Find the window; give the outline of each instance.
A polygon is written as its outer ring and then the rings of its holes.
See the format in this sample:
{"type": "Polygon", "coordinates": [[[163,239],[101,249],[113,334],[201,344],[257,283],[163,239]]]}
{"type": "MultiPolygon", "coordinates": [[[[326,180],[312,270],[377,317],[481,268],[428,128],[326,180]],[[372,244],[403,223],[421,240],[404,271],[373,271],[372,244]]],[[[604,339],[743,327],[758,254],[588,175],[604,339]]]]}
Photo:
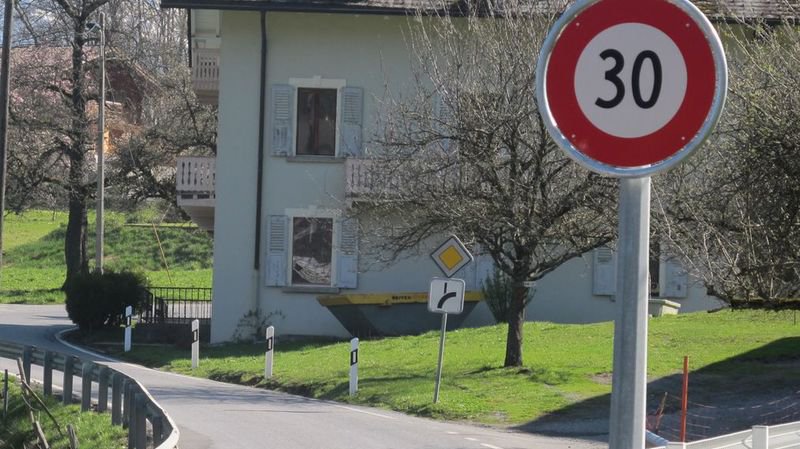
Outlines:
{"type": "Polygon", "coordinates": [[[297,126],[296,155],[311,155],[334,156],[336,147],[337,99],[337,89],[306,88],[297,88],[297,126]]]}
{"type": "Polygon", "coordinates": [[[292,225],[291,284],[296,285],[312,285],[331,286],[332,280],[333,218],[326,218],[293,217],[292,225]]]}
{"type": "Polygon", "coordinates": [[[320,77],[312,78],[289,78],[289,84],[272,84],[270,98],[271,136],[270,149],[272,156],[299,156],[301,161],[305,157],[312,156],[306,160],[319,161],[318,156],[333,160],[338,157],[360,157],[363,149],[362,130],[364,107],[362,87],[346,86],[346,81],[342,79],[324,79],[320,77]]]}

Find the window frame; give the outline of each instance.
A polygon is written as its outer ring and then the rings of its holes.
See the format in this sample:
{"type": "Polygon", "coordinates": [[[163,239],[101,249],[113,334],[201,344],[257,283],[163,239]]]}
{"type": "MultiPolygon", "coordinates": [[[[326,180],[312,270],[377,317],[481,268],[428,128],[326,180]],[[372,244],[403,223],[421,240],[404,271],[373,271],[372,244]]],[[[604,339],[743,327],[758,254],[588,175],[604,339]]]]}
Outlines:
{"type": "Polygon", "coordinates": [[[286,274],[287,278],[286,287],[293,288],[336,288],[337,270],[337,257],[338,249],[337,240],[340,230],[340,221],[341,211],[334,209],[305,208],[303,209],[287,209],[285,214],[288,218],[288,224],[287,235],[288,239],[287,252],[287,270],[286,274]],[[294,236],[294,218],[301,218],[332,219],[332,224],[331,259],[330,280],[330,284],[311,284],[293,283],[293,276],[294,236]]]}
{"type": "Polygon", "coordinates": [[[293,130],[291,138],[291,157],[299,158],[320,159],[332,159],[341,157],[340,151],[342,103],[342,88],[346,87],[346,80],[342,79],[330,79],[319,76],[309,78],[290,78],[288,84],[294,88],[295,92],[293,100],[294,112],[291,118],[293,126],[293,130]],[[336,113],[334,145],[334,155],[299,155],[297,152],[297,140],[299,129],[298,123],[299,99],[299,88],[310,89],[336,89],[336,113]]]}

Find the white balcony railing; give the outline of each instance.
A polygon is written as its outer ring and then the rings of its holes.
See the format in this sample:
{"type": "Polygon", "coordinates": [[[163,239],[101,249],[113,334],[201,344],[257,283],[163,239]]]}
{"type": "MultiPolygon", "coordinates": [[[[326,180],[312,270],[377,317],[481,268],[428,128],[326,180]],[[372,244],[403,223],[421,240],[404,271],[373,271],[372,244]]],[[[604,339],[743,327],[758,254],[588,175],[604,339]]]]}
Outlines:
{"type": "Polygon", "coordinates": [[[192,74],[193,86],[196,91],[209,92],[214,92],[218,91],[219,85],[219,74],[220,60],[219,49],[199,48],[192,48],[192,74]]]}
{"type": "Polygon", "coordinates": [[[384,183],[380,183],[380,178],[372,168],[376,165],[376,161],[367,159],[347,158],[345,162],[345,167],[346,185],[345,189],[346,196],[352,198],[373,193],[384,183]]]}
{"type": "Polygon", "coordinates": [[[206,194],[210,197],[214,197],[215,187],[215,157],[179,157],[177,161],[176,184],[176,189],[179,194],[191,193],[198,194],[206,194]]]}

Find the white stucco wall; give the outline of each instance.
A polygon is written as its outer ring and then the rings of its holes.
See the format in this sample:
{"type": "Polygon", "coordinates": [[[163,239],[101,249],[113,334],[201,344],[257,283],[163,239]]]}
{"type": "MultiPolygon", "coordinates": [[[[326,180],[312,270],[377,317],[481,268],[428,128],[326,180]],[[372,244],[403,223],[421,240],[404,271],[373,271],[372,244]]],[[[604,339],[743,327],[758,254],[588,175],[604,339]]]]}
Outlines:
{"type": "MultiPolygon", "coordinates": [[[[261,241],[262,268],[259,274],[253,268],[258,136],[260,56],[260,19],[258,13],[224,11],[221,18],[222,30],[219,121],[216,189],[213,317],[211,341],[218,342],[249,335],[253,330],[243,318],[248,312],[258,309],[266,324],[274,324],[279,335],[294,334],[347,337],[348,333],[326,308],[317,303],[318,292],[298,291],[293,288],[264,286],[265,238],[261,241]]],[[[409,26],[409,18],[368,15],[267,13],[268,58],[267,63],[267,95],[272,84],[288,84],[290,79],[319,77],[323,79],[344,80],[346,85],[364,88],[364,141],[373,134],[380,100],[387,88],[401,93],[411,74],[408,53],[403,31],[409,26]]],[[[265,144],[262,235],[267,236],[267,215],[285,215],[288,209],[344,209],[344,164],[342,159],[315,162],[270,155],[270,127],[266,123],[265,144]]],[[[592,269],[591,256],[570,261],[538,283],[536,295],[528,310],[528,319],[561,322],[586,322],[612,320],[616,305],[609,297],[592,296],[592,269]]],[[[432,247],[421,250],[421,256],[403,260],[388,268],[361,261],[357,289],[346,291],[355,293],[378,292],[426,291],[431,277],[440,274],[427,254],[432,247]]],[[[481,304],[465,322],[470,325],[490,324],[492,320],[487,307],[481,304]]],[[[687,311],[706,308],[701,290],[693,289],[688,300],[679,300],[687,311]]],[[[467,278],[472,287],[486,269],[475,264],[458,275],[467,278]]]]}

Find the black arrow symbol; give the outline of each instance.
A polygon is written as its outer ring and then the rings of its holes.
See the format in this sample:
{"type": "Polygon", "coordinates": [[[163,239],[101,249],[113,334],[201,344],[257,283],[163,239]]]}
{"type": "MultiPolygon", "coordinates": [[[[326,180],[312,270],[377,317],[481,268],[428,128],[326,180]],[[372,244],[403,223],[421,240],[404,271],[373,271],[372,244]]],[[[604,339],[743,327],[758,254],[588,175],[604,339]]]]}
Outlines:
{"type": "Polygon", "coordinates": [[[453,298],[457,296],[457,292],[453,292],[447,293],[447,283],[445,283],[444,286],[444,295],[440,300],[438,303],[437,307],[438,309],[442,309],[443,305],[448,299],[453,298]]]}

